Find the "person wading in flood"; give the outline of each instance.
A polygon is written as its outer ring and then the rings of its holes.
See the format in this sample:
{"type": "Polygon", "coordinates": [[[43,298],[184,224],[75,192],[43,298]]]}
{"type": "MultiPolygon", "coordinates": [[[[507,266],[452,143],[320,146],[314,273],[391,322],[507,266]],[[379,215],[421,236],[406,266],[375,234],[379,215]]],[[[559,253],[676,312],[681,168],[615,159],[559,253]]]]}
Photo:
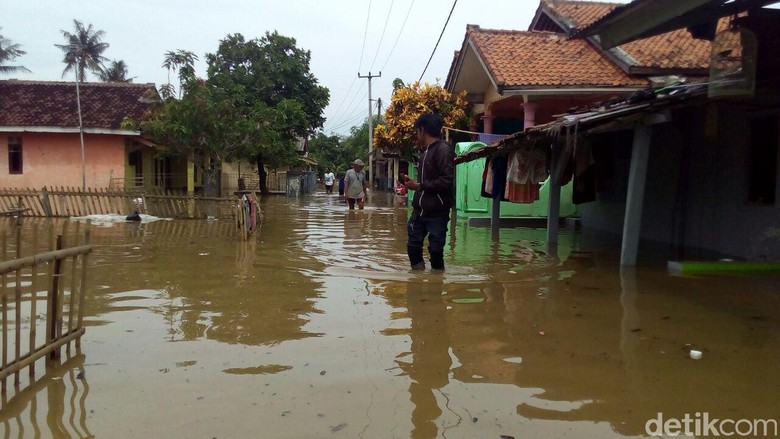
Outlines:
{"type": "Polygon", "coordinates": [[[417,134],[417,146],[424,150],[418,167],[420,175],[419,182],[403,174],[405,187],[415,191],[412,202],[413,211],[408,223],[408,232],[407,251],[412,269],[425,269],[423,257],[423,241],[428,236],[431,269],[444,270],[443,253],[451,207],[453,202],[454,152],[451,146],[440,139],[442,120],[439,115],[428,113],[419,117],[414,124],[417,134]]]}
{"type": "Polygon", "coordinates": [[[345,185],[346,195],[350,210],[354,210],[356,203],[361,211],[364,207],[364,198],[368,190],[366,176],[363,170],[364,164],[362,160],[358,159],[353,162],[353,169],[348,170],[345,176],[345,185]]]}

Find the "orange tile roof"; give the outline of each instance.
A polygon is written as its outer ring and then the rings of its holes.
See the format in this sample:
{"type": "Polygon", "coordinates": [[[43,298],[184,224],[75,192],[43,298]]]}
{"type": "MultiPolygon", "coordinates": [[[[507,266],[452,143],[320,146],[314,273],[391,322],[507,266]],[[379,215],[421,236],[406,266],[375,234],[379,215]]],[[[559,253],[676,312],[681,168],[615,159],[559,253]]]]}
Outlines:
{"type": "Polygon", "coordinates": [[[542,7],[555,19],[568,27],[567,31],[585,27],[593,23],[622,4],[618,3],[600,2],[590,2],[567,0],[542,0],[542,7]]]}
{"type": "MultiPolygon", "coordinates": [[[[704,40],[694,39],[687,30],[682,29],[660,35],[628,43],[618,47],[616,52],[630,66],[649,68],[672,69],[706,69],[709,64],[711,42],[704,40]]],[[[569,33],[590,25],[622,4],[602,2],[589,2],[570,0],[542,0],[542,10],[556,21],[566,27],[564,30],[569,33]]],[[[719,30],[725,29],[728,20],[722,19],[719,24],[719,30]]]]}
{"type": "Polygon", "coordinates": [[[585,40],[567,40],[565,35],[546,32],[481,29],[477,26],[469,26],[467,34],[499,87],[508,88],[565,87],[644,87],[648,85],[647,81],[641,78],[628,75],[607,59],[585,40]]]}

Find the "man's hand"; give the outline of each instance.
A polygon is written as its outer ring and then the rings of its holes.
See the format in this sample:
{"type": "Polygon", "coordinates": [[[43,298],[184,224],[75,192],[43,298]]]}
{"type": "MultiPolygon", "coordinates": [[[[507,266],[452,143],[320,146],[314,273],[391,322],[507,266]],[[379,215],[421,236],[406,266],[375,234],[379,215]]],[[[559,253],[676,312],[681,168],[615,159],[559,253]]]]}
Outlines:
{"type": "Polygon", "coordinates": [[[404,181],[404,185],[408,188],[407,189],[413,190],[417,190],[419,187],[419,185],[415,180],[404,174],[402,177],[404,181]]]}

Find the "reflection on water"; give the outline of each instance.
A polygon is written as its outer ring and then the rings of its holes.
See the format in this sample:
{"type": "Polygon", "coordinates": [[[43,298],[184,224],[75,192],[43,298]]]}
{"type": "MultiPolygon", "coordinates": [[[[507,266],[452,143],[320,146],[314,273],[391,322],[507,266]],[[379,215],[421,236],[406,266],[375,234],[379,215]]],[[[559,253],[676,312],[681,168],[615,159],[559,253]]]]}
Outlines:
{"type": "Polygon", "coordinates": [[[336,437],[603,437],[644,436],[645,422],[662,411],[668,419],[704,411],[723,418],[775,418],[780,401],[780,377],[774,366],[780,358],[780,284],[777,277],[678,277],[666,275],[661,255],[646,258],[645,268],[619,271],[616,248],[609,242],[563,229],[554,257],[543,244],[547,233],[541,229],[504,229],[498,242],[492,241],[489,229],[456,225],[445,254],[446,273],[408,271],[405,247],[406,209],[375,193],[364,211],[348,211],[340,197],[319,195],[301,199],[269,198],[262,200],[265,220],[256,240],[238,240],[232,221],[167,221],[145,224],[118,224],[94,229],[85,333],[80,359],[23,390],[7,395],[0,413],[6,437],[254,437],[336,437]],[[688,358],[692,347],[704,351],[701,361],[688,358]]]}

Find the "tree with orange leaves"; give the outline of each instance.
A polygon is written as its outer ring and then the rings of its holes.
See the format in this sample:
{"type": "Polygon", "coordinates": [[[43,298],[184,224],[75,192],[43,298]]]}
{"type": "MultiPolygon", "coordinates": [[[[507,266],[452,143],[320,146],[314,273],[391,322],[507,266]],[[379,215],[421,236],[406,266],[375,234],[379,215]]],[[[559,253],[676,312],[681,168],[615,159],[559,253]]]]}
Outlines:
{"type": "MultiPolygon", "coordinates": [[[[398,152],[403,157],[411,157],[415,147],[416,134],[414,128],[414,122],[420,115],[430,112],[436,113],[441,116],[445,127],[454,127],[463,125],[467,118],[467,103],[465,99],[465,91],[456,95],[450,93],[438,84],[425,84],[421,86],[418,81],[408,85],[397,84],[390,103],[384,115],[385,123],[377,125],[374,132],[374,143],[376,148],[380,148],[386,151],[398,152]]],[[[399,81],[395,80],[394,85],[399,81]]]]}

